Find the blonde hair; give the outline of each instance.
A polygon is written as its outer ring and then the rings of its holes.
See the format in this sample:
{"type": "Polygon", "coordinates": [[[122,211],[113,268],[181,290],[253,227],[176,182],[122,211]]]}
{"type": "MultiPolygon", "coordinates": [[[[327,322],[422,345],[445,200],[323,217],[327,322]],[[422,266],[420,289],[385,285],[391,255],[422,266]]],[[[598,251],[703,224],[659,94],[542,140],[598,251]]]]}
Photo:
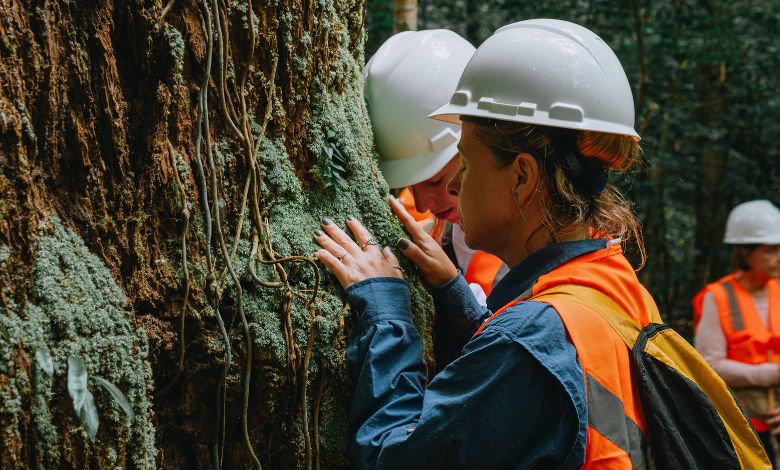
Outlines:
{"type": "Polygon", "coordinates": [[[511,164],[519,153],[528,153],[536,159],[540,167],[541,179],[549,196],[542,204],[544,225],[549,231],[554,241],[558,242],[558,234],[565,228],[575,224],[582,224],[590,228],[590,238],[611,237],[627,241],[633,239],[641,258],[641,266],[645,261],[645,251],[639,223],[633,212],[633,204],[622,195],[618,188],[607,183],[601,191],[583,191],[570,176],[562,163],[561,149],[565,147],[564,142],[569,141],[576,146],[582,160],[588,165],[595,165],[599,174],[611,169],[621,172],[628,171],[642,161],[640,146],[632,137],[591,131],[577,131],[513,122],[463,116],[461,120],[474,124],[476,138],[489,149],[501,167],[511,164]]]}

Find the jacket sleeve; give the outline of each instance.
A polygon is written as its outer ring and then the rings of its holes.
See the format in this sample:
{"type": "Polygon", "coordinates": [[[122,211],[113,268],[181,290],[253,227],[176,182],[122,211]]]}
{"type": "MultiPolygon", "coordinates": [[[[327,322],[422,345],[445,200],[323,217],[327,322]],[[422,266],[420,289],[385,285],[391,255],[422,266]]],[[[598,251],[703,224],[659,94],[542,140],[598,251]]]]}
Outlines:
{"type": "MultiPolygon", "coordinates": [[[[489,327],[465,346],[463,353],[436,376],[427,389],[421,339],[411,320],[408,288],[403,280],[375,278],[351,286],[347,292],[349,301],[360,316],[357,330],[347,350],[347,360],[356,388],[349,420],[350,454],[357,468],[530,468],[576,468],[584,457],[584,444],[576,445],[584,429],[571,397],[561,382],[509,333],[498,327],[489,327]]],[[[559,318],[560,336],[550,340],[567,343],[559,318]]],[[[569,343],[568,359],[576,362],[576,354],[569,343]]]]}
{"type": "Polygon", "coordinates": [[[440,371],[455,359],[460,356],[463,348],[486,318],[492,313],[485,306],[480,304],[469,285],[462,274],[458,274],[454,279],[442,286],[431,290],[436,314],[435,337],[436,370],[440,371]]]}

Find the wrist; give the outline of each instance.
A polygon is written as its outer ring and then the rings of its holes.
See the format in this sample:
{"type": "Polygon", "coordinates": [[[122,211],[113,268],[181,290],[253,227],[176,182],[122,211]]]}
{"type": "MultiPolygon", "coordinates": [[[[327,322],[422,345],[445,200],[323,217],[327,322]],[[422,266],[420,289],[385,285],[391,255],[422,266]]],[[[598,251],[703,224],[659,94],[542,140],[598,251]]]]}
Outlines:
{"type": "Polygon", "coordinates": [[[433,289],[441,289],[450,284],[457,278],[459,274],[459,270],[453,266],[453,270],[451,272],[447,272],[439,276],[435,279],[428,282],[429,286],[433,289]]]}
{"type": "Polygon", "coordinates": [[[408,284],[405,280],[393,277],[373,277],[353,284],[346,289],[347,300],[352,308],[359,316],[360,329],[381,320],[411,320],[411,296],[408,284]]]}

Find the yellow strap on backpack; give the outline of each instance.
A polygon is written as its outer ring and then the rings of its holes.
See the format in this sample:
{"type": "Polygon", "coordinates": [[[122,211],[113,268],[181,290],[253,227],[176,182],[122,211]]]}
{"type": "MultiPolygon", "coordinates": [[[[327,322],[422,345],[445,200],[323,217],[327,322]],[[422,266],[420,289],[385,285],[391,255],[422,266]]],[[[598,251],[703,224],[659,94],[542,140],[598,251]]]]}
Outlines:
{"type": "MultiPolygon", "coordinates": [[[[643,348],[643,352],[652,356],[675,370],[689,380],[694,382],[711,403],[720,417],[729,436],[736,455],[742,468],[747,469],[772,468],[762,446],[749,422],[742,412],[734,396],[723,380],[711,368],[697,351],[683,338],[669,327],[659,331],[647,340],[643,348]]],[[[591,287],[573,284],[562,284],[539,293],[528,300],[542,301],[546,298],[555,297],[563,297],[587,307],[600,315],[626,343],[629,349],[633,349],[642,330],[639,324],[608,296],[591,287]]],[[[651,314],[652,323],[662,324],[659,313],[656,309],[651,314]]]]}

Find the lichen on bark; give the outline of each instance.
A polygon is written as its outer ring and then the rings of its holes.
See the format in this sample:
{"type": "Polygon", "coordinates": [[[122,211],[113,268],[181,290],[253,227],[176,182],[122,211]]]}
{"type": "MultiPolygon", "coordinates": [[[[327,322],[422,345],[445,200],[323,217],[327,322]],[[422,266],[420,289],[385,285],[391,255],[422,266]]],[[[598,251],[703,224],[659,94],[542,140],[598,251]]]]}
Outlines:
{"type": "MultiPolygon", "coordinates": [[[[311,235],[326,215],[342,225],[347,214],[360,218],[382,244],[392,245],[403,234],[386,204],[387,188],[375,166],[370,127],[362,95],[364,0],[249,3],[245,0],[199,0],[195,2],[97,1],[77,4],[58,0],[34,9],[14,0],[0,8],[0,77],[0,464],[13,467],[211,468],[218,460],[226,468],[252,468],[254,451],[264,468],[348,468],[346,422],[353,387],[346,376],[344,352],[354,319],[335,280],[322,270],[317,298],[310,303],[317,277],[310,259],[316,248],[311,235]],[[102,418],[97,442],[90,445],[68,402],[64,381],[68,354],[82,355],[90,373],[106,377],[127,393],[137,416],[131,427],[106,392],[93,389],[102,418]],[[335,147],[345,160],[338,185],[327,185],[328,147],[335,147]],[[53,380],[38,372],[34,358],[38,346],[50,349],[56,366],[53,380]],[[219,219],[225,246],[220,245],[214,224],[219,219]],[[232,363],[222,380],[227,357],[232,363]],[[219,414],[223,402],[224,435],[219,414]]],[[[415,320],[424,336],[426,359],[431,359],[431,302],[420,283],[411,278],[415,320]]]]}
{"type": "MultiPolygon", "coordinates": [[[[58,219],[52,218],[39,227],[30,298],[23,304],[0,309],[0,327],[4,333],[0,338],[0,377],[14,377],[7,381],[0,381],[0,396],[7,398],[0,402],[0,424],[4,435],[19,438],[24,419],[30,419],[26,437],[33,448],[24,450],[36,456],[35,465],[39,468],[54,468],[90,466],[96,468],[122,467],[151,468],[155,465],[155,437],[151,413],[152,374],[148,360],[148,340],[145,332],[132,324],[132,315],[126,298],[101,260],[89,252],[78,235],[63,226],[58,219]],[[91,385],[100,414],[99,446],[89,446],[86,435],[74,418],[66,387],[67,359],[71,354],[85,359],[89,374],[102,376],[124,390],[135,414],[132,424],[107,393],[91,385]],[[49,378],[35,361],[35,351],[40,348],[50,351],[54,366],[54,375],[49,378]]],[[[22,456],[3,452],[3,468],[18,468],[25,463],[22,456]]]]}

